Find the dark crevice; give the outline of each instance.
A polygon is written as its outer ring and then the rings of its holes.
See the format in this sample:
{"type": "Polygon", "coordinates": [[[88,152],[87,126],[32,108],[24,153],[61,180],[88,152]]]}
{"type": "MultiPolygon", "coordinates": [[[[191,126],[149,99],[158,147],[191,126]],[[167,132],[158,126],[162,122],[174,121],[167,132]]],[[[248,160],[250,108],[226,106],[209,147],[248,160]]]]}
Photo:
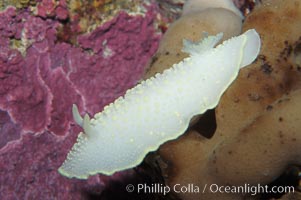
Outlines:
{"type": "MultiPolygon", "coordinates": [[[[294,187],[295,193],[298,189],[299,192],[299,186],[301,167],[299,166],[289,166],[284,172],[283,174],[282,174],[275,180],[271,183],[267,185],[269,187],[267,187],[269,191],[274,187],[279,187],[280,189],[284,189],[284,187],[288,187],[289,186],[294,187]]],[[[279,199],[284,195],[287,193],[283,192],[279,193],[281,192],[276,193],[270,192],[271,193],[267,193],[261,194],[260,198],[261,200],[272,199],[279,199]]],[[[293,193],[292,191],[289,193],[293,193]]]]}
{"type": "Polygon", "coordinates": [[[213,109],[209,110],[207,110],[200,118],[197,123],[192,126],[191,129],[195,130],[203,136],[209,139],[213,136],[216,130],[217,125],[216,124],[215,110],[213,109]]]}
{"type": "Polygon", "coordinates": [[[103,191],[98,192],[94,189],[95,190],[84,191],[83,193],[84,199],[89,200],[139,200],[143,199],[162,200],[176,200],[173,194],[169,193],[165,195],[159,192],[152,191],[148,192],[140,191],[138,192],[137,188],[138,184],[142,184],[147,186],[151,189],[158,188],[162,188],[165,186],[161,171],[156,163],[149,164],[145,161],[133,170],[136,171],[131,175],[123,177],[118,180],[112,180],[106,184],[106,186],[103,191]],[[129,184],[134,185],[134,191],[128,192],[126,189],[129,184]]]}

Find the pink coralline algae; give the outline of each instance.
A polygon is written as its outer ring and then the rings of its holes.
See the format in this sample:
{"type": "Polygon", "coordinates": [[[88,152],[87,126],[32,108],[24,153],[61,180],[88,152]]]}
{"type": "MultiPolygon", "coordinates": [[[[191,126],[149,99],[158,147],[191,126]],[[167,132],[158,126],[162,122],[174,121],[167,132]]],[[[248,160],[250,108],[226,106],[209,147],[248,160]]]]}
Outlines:
{"type": "Polygon", "coordinates": [[[68,16],[63,4],[58,6],[54,12],[48,4],[53,1],[40,1],[36,16],[26,9],[20,10],[10,7],[0,13],[0,199],[45,199],[88,199],[88,192],[100,193],[107,183],[111,180],[118,180],[133,173],[132,170],[109,177],[98,175],[90,177],[87,181],[68,179],[58,174],[57,169],[62,163],[81,129],[75,125],[71,113],[72,103],[78,104],[82,113],[86,112],[91,115],[102,110],[105,105],[111,102],[137,83],[143,74],[144,68],[150,57],[156,50],[160,36],[154,28],[153,21],[157,14],[155,5],[144,15],[130,15],[121,11],[116,17],[89,33],[77,37],[76,44],[59,40],[58,30],[65,22],[60,21],[68,16]],[[19,41],[20,45],[13,45],[14,41],[19,41]],[[61,13],[58,17],[54,17],[57,13],[61,13]]]}
{"type": "Polygon", "coordinates": [[[43,17],[43,18],[50,17],[54,17],[58,19],[63,20],[67,19],[68,15],[67,7],[67,3],[66,0],[55,1],[53,0],[43,0],[39,2],[38,1],[37,10],[37,15],[43,17]]]}

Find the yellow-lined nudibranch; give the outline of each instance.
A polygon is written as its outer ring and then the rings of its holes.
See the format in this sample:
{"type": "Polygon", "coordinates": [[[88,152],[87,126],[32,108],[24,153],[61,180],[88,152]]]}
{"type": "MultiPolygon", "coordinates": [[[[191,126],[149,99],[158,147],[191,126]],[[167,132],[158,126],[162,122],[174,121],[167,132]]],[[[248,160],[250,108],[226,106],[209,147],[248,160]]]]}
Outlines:
{"type": "Polygon", "coordinates": [[[123,97],[119,97],[115,102],[105,107],[103,112],[97,114],[90,120],[89,116],[81,117],[76,106],[73,106],[73,115],[76,123],[83,127],[84,133],[79,134],[77,141],[59,170],[62,175],[84,179],[91,175],[99,173],[110,175],[117,171],[134,167],[140,163],[148,152],[156,150],[162,143],[176,138],[185,132],[192,117],[215,107],[224,92],[238,75],[239,69],[252,63],[258,55],[260,48],[260,39],[258,33],[253,29],[247,31],[241,35],[230,39],[215,47],[222,37],[222,33],[212,36],[208,36],[199,43],[184,41],[183,51],[190,53],[189,57],[154,77],[142,82],[135,87],[127,91],[123,97]]]}

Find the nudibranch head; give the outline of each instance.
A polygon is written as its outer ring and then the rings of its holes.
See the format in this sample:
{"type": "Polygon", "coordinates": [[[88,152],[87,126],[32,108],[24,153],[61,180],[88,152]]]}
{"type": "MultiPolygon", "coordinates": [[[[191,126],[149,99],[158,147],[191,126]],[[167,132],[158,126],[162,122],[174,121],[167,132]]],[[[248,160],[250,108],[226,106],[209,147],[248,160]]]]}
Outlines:
{"type": "Polygon", "coordinates": [[[91,120],[87,114],[83,119],[79,114],[77,107],[73,106],[73,115],[76,122],[84,128],[84,133],[80,133],[76,143],[59,169],[60,173],[68,177],[74,177],[84,179],[91,175],[99,173],[110,175],[117,171],[134,167],[140,163],[148,152],[156,150],[162,143],[176,138],[185,132],[192,117],[216,106],[220,98],[224,92],[238,75],[239,69],[253,62],[260,50],[260,39],[258,33],[254,30],[250,30],[241,35],[230,39],[215,47],[221,38],[222,34],[207,37],[199,43],[184,41],[184,51],[191,55],[162,73],[142,82],[135,87],[127,91],[125,95],[104,108],[103,112],[96,114],[91,120]]]}

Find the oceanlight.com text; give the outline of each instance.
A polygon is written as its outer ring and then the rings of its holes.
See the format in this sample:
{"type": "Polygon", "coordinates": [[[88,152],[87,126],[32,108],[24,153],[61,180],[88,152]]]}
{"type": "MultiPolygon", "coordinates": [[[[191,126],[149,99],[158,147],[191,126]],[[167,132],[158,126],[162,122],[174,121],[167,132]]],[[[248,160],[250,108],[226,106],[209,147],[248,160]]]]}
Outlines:
{"type": "Polygon", "coordinates": [[[208,189],[210,193],[228,193],[247,194],[256,195],[256,194],[283,193],[293,193],[294,191],[294,187],[292,186],[273,186],[269,187],[268,185],[263,185],[259,184],[255,185],[246,184],[239,186],[224,186],[216,184],[212,184],[208,185],[206,184],[204,187],[204,192],[208,189]]]}
{"type": "Polygon", "coordinates": [[[255,195],[259,194],[280,193],[294,193],[294,186],[270,186],[258,184],[256,185],[245,184],[240,186],[225,186],[217,184],[206,184],[201,187],[197,185],[193,184],[187,184],[183,185],[179,184],[176,184],[172,186],[167,186],[163,184],[157,183],[151,184],[136,184],[138,185],[129,184],[125,187],[127,192],[134,192],[148,194],[161,194],[165,195],[171,192],[178,193],[219,193],[246,194],[255,195]]]}

